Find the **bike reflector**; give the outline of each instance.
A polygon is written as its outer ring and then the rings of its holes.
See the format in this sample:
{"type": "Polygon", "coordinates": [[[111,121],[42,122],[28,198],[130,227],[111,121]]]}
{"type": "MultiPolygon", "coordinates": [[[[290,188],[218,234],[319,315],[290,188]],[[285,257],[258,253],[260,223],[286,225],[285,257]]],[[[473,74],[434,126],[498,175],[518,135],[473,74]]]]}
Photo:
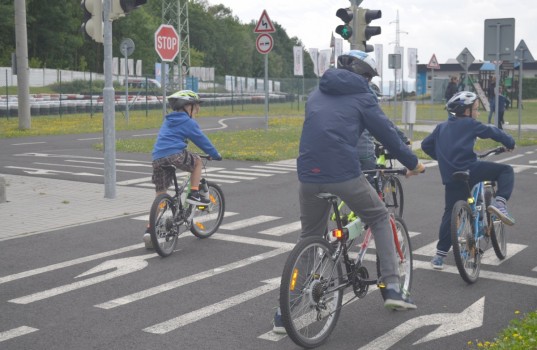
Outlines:
{"type": "Polygon", "coordinates": [[[293,272],[290,285],[290,290],[293,291],[294,291],[298,274],[299,273],[297,268],[296,267],[293,271],[293,272]]]}

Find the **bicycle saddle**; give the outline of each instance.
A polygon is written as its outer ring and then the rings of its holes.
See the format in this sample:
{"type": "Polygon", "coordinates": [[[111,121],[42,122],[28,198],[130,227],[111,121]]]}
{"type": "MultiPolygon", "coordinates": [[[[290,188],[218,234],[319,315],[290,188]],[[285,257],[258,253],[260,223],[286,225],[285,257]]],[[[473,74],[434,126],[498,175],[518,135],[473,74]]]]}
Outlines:
{"type": "Polygon", "coordinates": [[[455,172],[452,174],[452,178],[457,181],[461,181],[466,182],[469,180],[469,176],[470,176],[469,170],[465,170],[467,171],[459,171],[455,172]]]}

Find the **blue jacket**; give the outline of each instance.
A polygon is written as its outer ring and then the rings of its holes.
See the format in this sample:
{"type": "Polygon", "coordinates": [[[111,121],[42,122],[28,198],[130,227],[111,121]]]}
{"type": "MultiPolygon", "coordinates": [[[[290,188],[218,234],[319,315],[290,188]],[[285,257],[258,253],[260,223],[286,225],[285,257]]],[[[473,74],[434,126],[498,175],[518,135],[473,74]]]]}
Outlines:
{"type": "Polygon", "coordinates": [[[477,137],[484,139],[492,139],[501,143],[509,149],[515,148],[515,142],[512,137],[496,127],[483,124],[477,120],[470,117],[458,117],[451,115],[447,121],[437,125],[433,132],[422,141],[421,146],[423,151],[438,162],[443,184],[452,182],[452,174],[457,171],[472,170],[478,161],[477,155],[474,151],[474,147],[477,137]]]}
{"type": "Polygon", "coordinates": [[[154,160],[165,157],[170,155],[179,153],[186,149],[188,140],[190,140],[199,148],[213,158],[219,158],[219,154],[208,138],[204,134],[195,120],[191,118],[186,112],[172,112],[166,116],[164,121],[161,127],[154,146],[152,154],[152,159],[154,160]]]}
{"type": "Polygon", "coordinates": [[[301,137],[297,162],[297,169],[299,180],[305,183],[336,183],[346,181],[361,175],[360,162],[360,155],[357,148],[359,137],[366,128],[378,140],[406,167],[413,169],[418,165],[418,159],[399,138],[393,125],[383,112],[377,102],[375,96],[371,93],[366,80],[361,76],[343,69],[330,69],[325,72],[320,81],[319,88],[313,91],[308,98],[306,105],[305,119],[301,137]]]}

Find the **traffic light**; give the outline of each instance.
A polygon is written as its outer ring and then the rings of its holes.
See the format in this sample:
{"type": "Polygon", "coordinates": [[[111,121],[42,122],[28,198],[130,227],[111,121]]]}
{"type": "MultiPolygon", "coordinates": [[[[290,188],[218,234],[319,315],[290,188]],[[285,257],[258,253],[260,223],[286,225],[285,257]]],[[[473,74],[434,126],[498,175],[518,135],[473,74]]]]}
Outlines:
{"type": "Polygon", "coordinates": [[[81,6],[84,11],[84,21],[81,26],[81,30],[85,36],[92,39],[97,42],[102,43],[104,42],[103,33],[103,4],[102,0],[81,0],[81,6]]]}
{"type": "Polygon", "coordinates": [[[358,8],[357,14],[357,18],[358,26],[356,36],[354,42],[357,47],[365,52],[370,52],[374,51],[374,47],[372,45],[368,45],[367,41],[373,36],[381,34],[381,27],[377,26],[369,26],[368,24],[373,20],[381,18],[382,14],[381,10],[371,10],[362,8],[358,8]]]}
{"type": "Polygon", "coordinates": [[[127,15],[131,11],[147,3],[147,0],[112,0],[112,4],[111,8],[110,19],[114,20],[127,15]]]}
{"type": "Polygon", "coordinates": [[[337,10],[336,15],[339,18],[346,24],[342,25],[338,25],[334,31],[344,39],[349,41],[353,34],[353,28],[352,21],[354,16],[351,8],[341,8],[337,10]]]}

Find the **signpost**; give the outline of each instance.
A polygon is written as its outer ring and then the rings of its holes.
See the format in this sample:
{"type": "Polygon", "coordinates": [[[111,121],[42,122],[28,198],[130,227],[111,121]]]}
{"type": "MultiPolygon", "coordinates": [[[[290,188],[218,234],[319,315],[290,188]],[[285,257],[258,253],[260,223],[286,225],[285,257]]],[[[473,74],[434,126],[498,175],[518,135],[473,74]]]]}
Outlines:
{"type": "Polygon", "coordinates": [[[265,100],[265,118],[266,124],[265,128],[268,130],[268,64],[268,53],[272,50],[273,44],[273,40],[269,33],[272,33],[276,31],[270,19],[266,10],[263,10],[254,30],[255,33],[259,34],[256,40],[256,48],[258,52],[265,55],[264,66],[265,64],[265,76],[264,80],[265,100]]]}
{"type": "Polygon", "coordinates": [[[515,51],[515,59],[519,61],[519,76],[518,99],[518,106],[517,104],[518,112],[518,118],[519,122],[518,129],[518,138],[520,141],[521,133],[521,121],[522,99],[522,91],[523,69],[523,62],[536,62],[523,39],[521,40],[517,47],[515,51]]]}
{"type": "Polygon", "coordinates": [[[135,46],[133,40],[129,38],[126,38],[121,41],[120,46],[120,52],[124,55],[125,73],[125,81],[126,113],[127,126],[129,122],[129,96],[128,92],[129,82],[128,61],[128,57],[133,53],[135,46]]]}
{"type": "MultiPolygon", "coordinates": [[[[484,58],[495,62],[495,77],[496,81],[495,90],[495,106],[498,106],[499,100],[499,89],[500,83],[499,68],[502,60],[514,61],[514,42],[515,20],[514,18],[505,18],[503,19],[486,19],[484,23],[484,58]]],[[[499,126],[498,113],[499,108],[495,108],[494,119],[494,124],[497,128],[499,126]]]]}
{"type": "Polygon", "coordinates": [[[155,39],[154,41],[155,49],[161,59],[161,81],[163,97],[163,118],[166,114],[166,97],[167,75],[165,62],[172,62],[176,57],[179,52],[179,36],[174,27],[170,25],[162,24],[156,31],[154,35],[155,39]]]}

